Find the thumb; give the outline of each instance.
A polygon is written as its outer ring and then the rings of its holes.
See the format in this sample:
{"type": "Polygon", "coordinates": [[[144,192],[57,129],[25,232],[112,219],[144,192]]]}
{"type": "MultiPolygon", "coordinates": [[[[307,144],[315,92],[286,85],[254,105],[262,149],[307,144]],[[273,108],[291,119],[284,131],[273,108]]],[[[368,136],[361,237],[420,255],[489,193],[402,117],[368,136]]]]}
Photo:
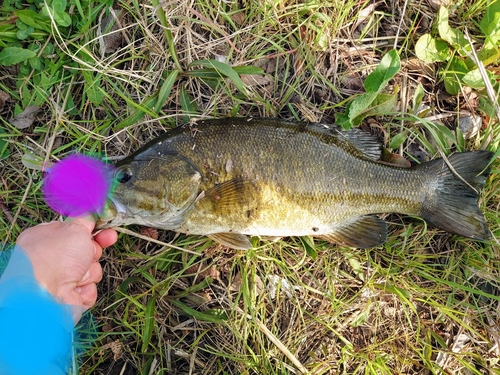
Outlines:
{"type": "Polygon", "coordinates": [[[96,221],[95,217],[91,214],[86,214],[88,215],[77,217],[69,217],[64,221],[71,224],[78,225],[85,228],[89,235],[91,235],[93,230],[94,230],[96,221]]]}

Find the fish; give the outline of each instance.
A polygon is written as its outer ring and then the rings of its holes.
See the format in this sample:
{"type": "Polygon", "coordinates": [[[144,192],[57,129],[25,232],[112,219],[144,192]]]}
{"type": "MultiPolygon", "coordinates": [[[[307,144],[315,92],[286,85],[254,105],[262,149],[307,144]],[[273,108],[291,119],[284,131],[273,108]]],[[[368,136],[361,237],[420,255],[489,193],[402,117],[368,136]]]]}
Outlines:
{"type": "Polygon", "coordinates": [[[490,161],[494,153],[484,150],[456,153],[444,159],[439,158],[408,168],[394,166],[380,161],[383,150],[381,142],[373,135],[360,129],[344,130],[337,126],[318,123],[299,123],[269,118],[225,118],[196,121],[171,129],[114,165],[114,187],[97,227],[104,228],[136,224],[192,235],[206,236],[223,245],[242,250],[252,248],[249,237],[274,238],[297,236],[312,236],[333,243],[356,248],[371,248],[383,244],[387,238],[387,223],[376,214],[397,213],[422,218],[431,225],[451,233],[485,242],[492,237],[478,203],[479,195],[490,172],[490,161]]]}

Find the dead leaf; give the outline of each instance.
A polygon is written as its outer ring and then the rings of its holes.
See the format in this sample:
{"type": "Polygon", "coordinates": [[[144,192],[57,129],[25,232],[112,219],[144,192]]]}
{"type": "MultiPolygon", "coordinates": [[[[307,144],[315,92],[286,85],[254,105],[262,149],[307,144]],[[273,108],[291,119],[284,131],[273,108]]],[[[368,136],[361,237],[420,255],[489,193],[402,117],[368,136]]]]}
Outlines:
{"type": "Polygon", "coordinates": [[[23,129],[27,128],[32,125],[33,122],[35,118],[35,116],[39,109],[39,106],[29,106],[25,108],[25,110],[13,119],[10,120],[10,124],[14,126],[18,129],[23,129]]]}
{"type": "Polygon", "coordinates": [[[462,132],[465,139],[469,139],[475,137],[479,131],[482,125],[482,120],[480,116],[471,113],[464,110],[460,115],[458,122],[459,127],[462,132]]]}
{"type": "Polygon", "coordinates": [[[242,286],[242,278],[241,273],[237,273],[235,277],[232,280],[231,284],[229,285],[229,289],[230,291],[239,292],[242,286]]]}
{"type": "Polygon", "coordinates": [[[114,341],[104,345],[100,348],[100,354],[102,355],[106,349],[110,349],[113,353],[113,358],[115,361],[121,358],[123,354],[123,348],[120,341],[118,339],[114,341]]]}
{"type": "Polygon", "coordinates": [[[370,17],[380,3],[381,2],[376,2],[378,3],[373,3],[367,6],[359,12],[357,21],[356,22],[353,28],[353,30],[355,29],[368,18],[370,17]]]}
{"type": "Polygon", "coordinates": [[[208,277],[218,280],[220,279],[220,273],[215,266],[209,266],[197,264],[188,268],[186,271],[187,274],[194,274],[195,276],[194,282],[198,281],[196,280],[204,279],[208,277]]]}
{"type": "Polygon", "coordinates": [[[231,14],[230,17],[237,25],[241,25],[244,23],[245,19],[245,13],[242,11],[238,11],[238,12],[231,14]]]}
{"type": "Polygon", "coordinates": [[[103,56],[107,53],[112,53],[116,51],[122,44],[123,38],[122,32],[120,32],[120,20],[122,16],[122,12],[120,10],[109,7],[109,11],[110,13],[107,17],[103,17],[106,11],[106,9],[103,10],[100,15],[99,26],[97,32],[100,49],[101,56],[103,56]]]}
{"type": "Polygon", "coordinates": [[[364,83],[362,78],[357,74],[352,74],[344,77],[341,79],[341,83],[348,91],[349,89],[349,93],[359,93],[364,91],[364,83]]]}
{"type": "Polygon", "coordinates": [[[0,90],[0,111],[5,105],[6,101],[10,99],[10,95],[6,93],[5,92],[0,90]]]}
{"type": "Polygon", "coordinates": [[[257,85],[261,86],[265,86],[271,83],[272,82],[272,78],[266,75],[256,74],[243,74],[240,76],[243,83],[248,86],[253,86],[257,85]]]}
{"type": "Polygon", "coordinates": [[[435,75],[435,65],[433,64],[426,63],[417,58],[407,58],[409,59],[404,59],[401,63],[403,69],[409,72],[412,72],[420,74],[424,74],[431,77],[435,75]]]}
{"type": "Polygon", "coordinates": [[[142,227],[140,231],[141,234],[151,238],[155,240],[158,240],[158,232],[156,228],[144,227],[142,227]]]}

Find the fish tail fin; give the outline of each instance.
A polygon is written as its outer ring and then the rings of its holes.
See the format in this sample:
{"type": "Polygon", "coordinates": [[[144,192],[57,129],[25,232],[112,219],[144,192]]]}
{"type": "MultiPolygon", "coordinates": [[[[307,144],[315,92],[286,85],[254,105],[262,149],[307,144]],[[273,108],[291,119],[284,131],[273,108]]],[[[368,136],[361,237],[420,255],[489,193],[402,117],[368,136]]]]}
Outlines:
{"type": "Polygon", "coordinates": [[[491,233],[488,228],[485,218],[478,205],[479,191],[483,188],[490,171],[488,164],[494,154],[490,151],[475,151],[454,154],[448,157],[448,163],[443,159],[437,159],[421,165],[417,168],[427,169],[425,173],[429,176],[435,176],[435,180],[431,180],[426,198],[422,205],[421,217],[434,226],[455,234],[479,240],[487,240],[491,238],[491,233]]]}

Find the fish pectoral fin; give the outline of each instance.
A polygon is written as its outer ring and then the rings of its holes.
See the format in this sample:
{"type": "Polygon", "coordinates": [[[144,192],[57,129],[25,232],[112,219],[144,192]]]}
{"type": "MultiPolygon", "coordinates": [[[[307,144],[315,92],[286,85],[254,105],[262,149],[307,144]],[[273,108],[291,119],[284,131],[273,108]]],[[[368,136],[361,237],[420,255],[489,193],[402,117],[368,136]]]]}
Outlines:
{"type": "Polygon", "coordinates": [[[318,237],[332,243],[341,244],[357,248],[369,248],[378,246],[386,241],[387,233],[387,226],[385,222],[376,216],[363,216],[340,227],[334,232],[319,236],[318,237]]]}
{"type": "Polygon", "coordinates": [[[257,188],[253,181],[243,178],[236,178],[218,184],[206,191],[205,196],[201,199],[210,201],[216,210],[221,215],[234,211],[235,207],[253,207],[255,204],[255,199],[257,191],[257,188]]]}
{"type": "Polygon", "coordinates": [[[206,236],[216,242],[234,249],[241,250],[247,250],[253,247],[249,240],[247,236],[241,234],[231,233],[217,233],[208,235],[206,236]]]}

